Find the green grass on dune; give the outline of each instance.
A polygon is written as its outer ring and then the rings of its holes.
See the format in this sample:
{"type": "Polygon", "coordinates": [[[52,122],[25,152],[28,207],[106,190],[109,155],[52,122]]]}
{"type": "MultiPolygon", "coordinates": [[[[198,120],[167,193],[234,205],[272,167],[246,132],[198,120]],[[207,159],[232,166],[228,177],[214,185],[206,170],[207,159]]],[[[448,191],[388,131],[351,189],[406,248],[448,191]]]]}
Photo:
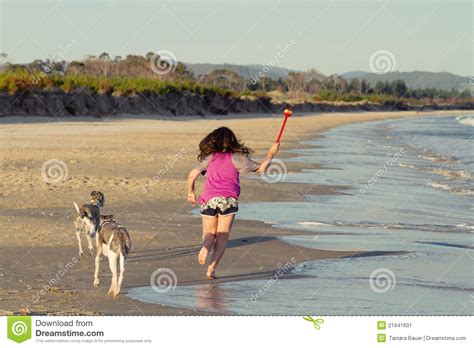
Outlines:
{"type": "Polygon", "coordinates": [[[157,79],[142,77],[131,78],[129,77],[111,78],[85,75],[48,75],[42,72],[32,73],[26,70],[19,70],[17,71],[0,73],[0,91],[4,93],[15,94],[28,90],[32,93],[41,92],[48,92],[58,91],[66,93],[73,93],[82,89],[94,94],[122,96],[130,96],[138,94],[167,95],[174,94],[181,95],[185,93],[193,93],[201,95],[208,95],[231,96],[238,95],[234,92],[223,88],[204,85],[192,80],[187,80],[165,81],[157,79]]]}

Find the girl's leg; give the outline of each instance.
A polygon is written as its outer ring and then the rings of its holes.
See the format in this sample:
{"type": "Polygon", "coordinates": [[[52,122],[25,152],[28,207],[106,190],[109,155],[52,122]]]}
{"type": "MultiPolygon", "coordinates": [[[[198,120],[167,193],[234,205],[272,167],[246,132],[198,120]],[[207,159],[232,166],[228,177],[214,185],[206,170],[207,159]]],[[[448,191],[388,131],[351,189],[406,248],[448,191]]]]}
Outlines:
{"type": "Polygon", "coordinates": [[[202,216],[203,236],[203,245],[198,255],[198,261],[201,265],[205,264],[210,250],[214,247],[216,237],[217,227],[217,217],[208,217],[202,216]]]}
{"type": "Polygon", "coordinates": [[[224,253],[229,236],[230,230],[231,230],[235,215],[228,215],[226,216],[219,216],[217,220],[217,227],[216,240],[215,245],[210,264],[208,267],[207,276],[210,279],[216,279],[215,272],[216,268],[224,253]]]}

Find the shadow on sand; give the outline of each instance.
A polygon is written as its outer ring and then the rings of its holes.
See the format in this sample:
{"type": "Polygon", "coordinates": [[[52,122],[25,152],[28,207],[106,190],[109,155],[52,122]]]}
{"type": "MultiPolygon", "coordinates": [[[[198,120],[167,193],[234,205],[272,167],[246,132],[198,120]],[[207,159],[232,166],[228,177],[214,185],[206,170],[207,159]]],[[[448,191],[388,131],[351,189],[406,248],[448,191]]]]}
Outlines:
{"type": "MultiPolygon", "coordinates": [[[[189,255],[197,255],[202,245],[200,243],[195,245],[190,245],[166,248],[134,251],[132,250],[127,260],[135,262],[152,261],[159,261],[188,256],[189,255]]],[[[228,240],[227,249],[250,245],[258,243],[263,243],[278,239],[274,237],[260,236],[254,236],[250,237],[228,240]]]]}

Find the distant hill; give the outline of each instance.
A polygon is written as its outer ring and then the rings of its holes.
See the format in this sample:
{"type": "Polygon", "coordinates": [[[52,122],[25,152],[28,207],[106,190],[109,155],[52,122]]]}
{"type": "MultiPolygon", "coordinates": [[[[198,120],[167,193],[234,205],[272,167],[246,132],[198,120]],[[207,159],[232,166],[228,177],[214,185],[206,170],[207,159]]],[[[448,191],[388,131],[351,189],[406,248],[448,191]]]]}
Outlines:
{"type": "Polygon", "coordinates": [[[356,78],[361,78],[361,76],[369,74],[367,72],[363,71],[349,71],[351,72],[346,72],[341,75],[344,78],[348,80],[350,80],[356,78]]]}
{"type": "Polygon", "coordinates": [[[421,71],[407,72],[393,72],[382,74],[369,73],[360,71],[353,71],[342,74],[343,77],[349,80],[356,78],[361,79],[365,79],[373,85],[379,81],[383,81],[404,80],[409,88],[436,88],[444,90],[452,90],[450,89],[463,90],[469,87],[469,78],[446,72],[425,72],[421,71]]]}
{"type": "MultiPolygon", "coordinates": [[[[249,79],[253,76],[258,76],[259,72],[264,73],[264,65],[257,65],[259,64],[251,65],[224,64],[192,63],[184,63],[194,74],[196,76],[208,74],[210,71],[218,69],[225,69],[233,71],[237,73],[244,78],[249,79]]],[[[287,79],[289,71],[295,71],[289,69],[278,67],[267,67],[265,70],[269,71],[264,75],[275,80],[280,78],[287,79]]]]}

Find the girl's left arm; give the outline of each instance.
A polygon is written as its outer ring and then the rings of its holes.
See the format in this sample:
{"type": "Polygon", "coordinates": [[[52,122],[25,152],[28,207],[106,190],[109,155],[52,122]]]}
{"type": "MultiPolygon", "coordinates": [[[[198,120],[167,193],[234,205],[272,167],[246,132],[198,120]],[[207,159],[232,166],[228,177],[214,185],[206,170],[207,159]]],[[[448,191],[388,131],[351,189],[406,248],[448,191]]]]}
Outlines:
{"type": "Polygon", "coordinates": [[[193,169],[189,172],[188,177],[188,202],[192,204],[193,206],[196,204],[195,187],[194,187],[196,179],[197,179],[200,174],[201,176],[201,171],[200,171],[196,169],[193,169]]]}
{"type": "Polygon", "coordinates": [[[256,172],[261,173],[265,173],[270,165],[272,160],[277,153],[278,153],[280,145],[280,143],[274,143],[270,148],[265,158],[257,169],[256,172]]]}

